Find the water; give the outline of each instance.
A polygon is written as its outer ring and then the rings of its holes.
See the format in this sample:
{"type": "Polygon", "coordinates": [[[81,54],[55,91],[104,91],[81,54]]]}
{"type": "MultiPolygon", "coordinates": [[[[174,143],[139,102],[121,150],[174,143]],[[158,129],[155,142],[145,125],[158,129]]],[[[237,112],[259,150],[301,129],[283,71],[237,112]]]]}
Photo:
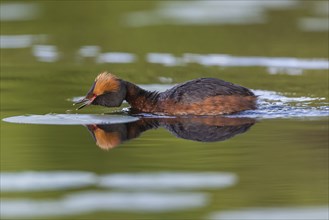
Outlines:
{"type": "Polygon", "coordinates": [[[329,112],[328,83],[328,1],[301,1],[220,1],[166,2],[162,1],[114,2],[29,2],[23,3],[1,2],[1,27],[0,43],[1,53],[1,170],[0,177],[1,195],[0,216],[6,219],[226,219],[328,219],[328,116],[329,112]],[[122,78],[138,84],[145,89],[163,91],[180,82],[200,77],[216,77],[251,88],[258,97],[258,109],[231,115],[211,117],[161,117],[149,114],[129,115],[127,102],[120,108],[107,108],[92,106],[76,111],[72,103],[85,95],[97,74],[106,69],[122,78]]]}

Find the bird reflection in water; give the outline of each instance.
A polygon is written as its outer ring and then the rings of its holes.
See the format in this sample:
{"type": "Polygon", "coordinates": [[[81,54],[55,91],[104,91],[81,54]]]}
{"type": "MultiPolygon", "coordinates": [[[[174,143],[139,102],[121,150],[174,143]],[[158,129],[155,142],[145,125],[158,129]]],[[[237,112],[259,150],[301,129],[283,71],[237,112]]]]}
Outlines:
{"type": "Polygon", "coordinates": [[[142,133],[148,130],[163,127],[165,128],[177,137],[194,141],[205,142],[212,142],[223,141],[245,132],[256,122],[254,119],[246,118],[209,117],[189,117],[167,118],[150,118],[141,118],[137,121],[128,123],[116,124],[97,124],[87,125],[88,130],[90,131],[95,140],[97,145],[102,149],[107,150],[111,149],[119,145],[125,141],[136,138],[142,133]]]}

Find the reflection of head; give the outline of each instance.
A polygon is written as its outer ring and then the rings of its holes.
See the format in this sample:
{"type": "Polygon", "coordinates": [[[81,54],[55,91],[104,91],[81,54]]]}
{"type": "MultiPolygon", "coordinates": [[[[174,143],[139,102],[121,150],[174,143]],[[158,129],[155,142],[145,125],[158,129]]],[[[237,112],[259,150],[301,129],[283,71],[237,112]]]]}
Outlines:
{"type": "Polygon", "coordinates": [[[102,149],[109,150],[119,145],[123,142],[130,139],[135,138],[145,131],[152,128],[157,127],[157,123],[152,123],[150,124],[146,121],[141,119],[141,120],[134,122],[125,123],[119,124],[107,124],[91,125],[87,125],[88,130],[90,131],[95,140],[97,145],[102,149]]]}
{"type": "Polygon", "coordinates": [[[124,124],[111,124],[91,125],[87,125],[95,140],[97,145],[102,149],[108,150],[113,148],[125,141],[131,139],[138,137],[143,132],[150,129],[159,127],[160,126],[165,128],[179,138],[203,142],[208,142],[223,141],[233,137],[234,136],[245,132],[255,123],[255,119],[241,118],[209,117],[186,117],[184,118],[142,118],[137,121],[124,124]]]}
{"type": "Polygon", "coordinates": [[[115,147],[121,143],[121,138],[119,133],[117,132],[110,133],[112,132],[107,133],[103,130],[99,129],[96,129],[94,133],[95,136],[97,141],[96,142],[96,143],[99,147],[103,149],[108,150],[115,147]]]}
{"type": "Polygon", "coordinates": [[[103,126],[101,125],[88,125],[87,127],[92,134],[96,142],[96,143],[101,149],[108,150],[113,148],[120,144],[122,142],[122,138],[120,132],[118,131],[107,131],[101,127],[103,126]]]}

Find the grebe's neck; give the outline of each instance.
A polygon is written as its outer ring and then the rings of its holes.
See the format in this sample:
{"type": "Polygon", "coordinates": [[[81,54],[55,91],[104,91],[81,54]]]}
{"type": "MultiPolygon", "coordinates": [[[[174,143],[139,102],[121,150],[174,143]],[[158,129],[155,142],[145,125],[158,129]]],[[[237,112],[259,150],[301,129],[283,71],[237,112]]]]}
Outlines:
{"type": "Polygon", "coordinates": [[[126,81],[124,81],[124,83],[126,87],[126,95],[125,100],[129,103],[132,108],[133,109],[144,112],[156,112],[158,108],[158,103],[159,93],[157,92],[152,92],[145,90],[134,84],[126,81]]]}

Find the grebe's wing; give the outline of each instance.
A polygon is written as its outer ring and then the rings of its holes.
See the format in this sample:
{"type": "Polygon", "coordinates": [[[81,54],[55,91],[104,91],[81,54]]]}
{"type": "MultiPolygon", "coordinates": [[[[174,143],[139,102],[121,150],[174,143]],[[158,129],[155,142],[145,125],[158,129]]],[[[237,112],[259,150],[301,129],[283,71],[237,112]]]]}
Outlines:
{"type": "Polygon", "coordinates": [[[246,96],[254,96],[253,92],[246,88],[226,81],[214,78],[202,78],[198,79],[192,80],[182,84],[179,84],[163,93],[165,99],[166,98],[179,102],[190,102],[202,100],[208,97],[217,96],[227,96],[231,95],[246,96]]]}

